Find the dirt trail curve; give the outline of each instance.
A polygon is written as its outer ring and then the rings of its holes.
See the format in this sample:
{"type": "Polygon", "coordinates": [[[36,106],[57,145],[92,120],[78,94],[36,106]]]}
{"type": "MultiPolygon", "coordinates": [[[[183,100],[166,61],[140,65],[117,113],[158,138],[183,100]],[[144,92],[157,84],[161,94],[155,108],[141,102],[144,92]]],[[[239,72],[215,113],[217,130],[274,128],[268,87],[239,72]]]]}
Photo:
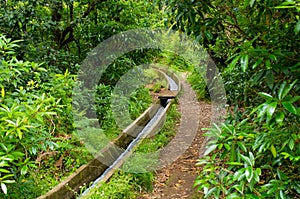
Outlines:
{"type": "Polygon", "coordinates": [[[179,97],[179,110],[181,113],[184,109],[186,117],[181,117],[181,124],[185,123],[189,123],[190,120],[199,121],[199,124],[191,126],[185,128],[183,133],[187,134],[193,129],[197,128],[197,133],[192,143],[188,149],[177,160],[171,164],[157,171],[154,184],[152,193],[144,193],[137,199],[198,199],[199,197],[195,188],[193,188],[194,181],[200,171],[200,168],[196,167],[195,164],[203,152],[204,145],[204,141],[203,132],[201,128],[209,127],[210,123],[211,115],[211,105],[205,102],[198,102],[195,93],[192,89],[189,84],[182,80],[182,93],[179,97]]]}

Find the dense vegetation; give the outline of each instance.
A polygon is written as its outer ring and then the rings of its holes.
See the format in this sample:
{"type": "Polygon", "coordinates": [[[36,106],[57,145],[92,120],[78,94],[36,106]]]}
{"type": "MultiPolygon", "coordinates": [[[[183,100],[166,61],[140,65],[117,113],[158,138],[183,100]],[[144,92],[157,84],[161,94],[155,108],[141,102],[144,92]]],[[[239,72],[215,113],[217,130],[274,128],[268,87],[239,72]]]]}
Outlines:
{"type": "MultiPolygon", "coordinates": [[[[215,138],[209,144],[206,157],[198,161],[203,166],[203,170],[195,184],[206,198],[300,198],[300,179],[299,175],[300,151],[300,126],[299,122],[300,110],[300,61],[299,56],[300,36],[300,8],[299,1],[269,0],[231,0],[227,1],[215,0],[193,0],[149,1],[135,0],[123,1],[87,0],[50,0],[34,1],[7,0],[0,3],[0,140],[0,171],[1,197],[32,198],[46,191],[69,173],[73,171],[91,158],[74,132],[71,94],[79,67],[89,51],[95,47],[102,41],[119,32],[140,27],[165,27],[185,33],[204,46],[218,67],[224,80],[229,108],[227,120],[208,131],[207,136],[215,138]]],[[[96,111],[102,129],[111,139],[119,133],[109,105],[113,88],[120,77],[133,67],[143,63],[149,63],[159,60],[179,70],[184,61],[180,57],[156,50],[144,49],[128,53],[111,64],[97,86],[96,111]]],[[[115,194],[117,198],[135,197],[135,194],[127,191],[136,191],[134,179],[140,180],[143,187],[149,187],[153,173],[137,176],[120,173],[110,182],[114,185],[130,183],[115,194]]],[[[138,116],[151,102],[147,89],[141,88],[131,95],[130,110],[133,118],[138,116]]],[[[188,80],[197,91],[199,98],[209,98],[209,93],[197,71],[193,71],[188,80]]],[[[154,142],[162,146],[169,140],[163,134],[154,142]]],[[[141,151],[154,147],[145,141],[141,151]]],[[[96,193],[110,192],[110,188],[106,186],[96,193]]],[[[174,120],[176,114],[173,109],[172,115],[174,120]]]]}
{"type": "MultiPolygon", "coordinates": [[[[138,27],[160,26],[161,20],[156,8],[144,1],[74,1],[62,0],[30,1],[8,0],[10,1],[1,1],[0,12],[0,88],[1,92],[0,103],[0,135],[1,139],[0,150],[0,170],[1,198],[33,198],[47,191],[92,157],[74,132],[72,108],[72,91],[79,66],[88,52],[102,41],[119,32],[138,27]]],[[[96,110],[102,129],[109,138],[115,137],[119,133],[110,109],[110,98],[113,87],[120,77],[135,65],[150,61],[157,51],[142,52],[136,51],[123,56],[110,65],[97,88],[96,110]]],[[[138,116],[152,101],[147,89],[141,88],[131,94],[130,103],[130,112],[133,118],[138,116]]]]}
{"type": "Polygon", "coordinates": [[[300,29],[299,1],[280,1],[274,0],[260,1],[250,0],[240,1],[236,0],[230,1],[178,1],[159,1],[169,15],[169,25],[174,24],[173,28],[194,36],[208,51],[222,73],[226,88],[229,107],[229,114],[225,122],[208,131],[207,136],[216,138],[210,141],[207,151],[210,155],[200,160],[199,165],[204,165],[203,171],[197,179],[196,184],[203,191],[206,198],[300,198],[300,190],[299,164],[300,158],[300,125],[299,121],[300,111],[300,81],[300,64],[299,53],[300,39],[299,35],[300,29]]]}

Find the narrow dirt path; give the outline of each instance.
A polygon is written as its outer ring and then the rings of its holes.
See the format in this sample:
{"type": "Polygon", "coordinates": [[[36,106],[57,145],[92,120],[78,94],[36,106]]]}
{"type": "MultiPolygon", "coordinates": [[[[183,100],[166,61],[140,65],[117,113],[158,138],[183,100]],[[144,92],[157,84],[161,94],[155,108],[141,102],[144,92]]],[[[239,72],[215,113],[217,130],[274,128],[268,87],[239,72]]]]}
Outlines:
{"type": "Polygon", "coordinates": [[[197,129],[197,133],[192,143],[188,149],[174,162],[167,166],[157,171],[154,184],[152,193],[143,193],[138,199],[198,199],[199,195],[196,190],[193,186],[195,179],[200,171],[200,168],[195,166],[196,162],[203,153],[204,145],[204,139],[203,132],[201,128],[209,127],[210,123],[211,115],[211,105],[205,102],[198,102],[195,93],[187,82],[182,81],[182,93],[179,98],[179,111],[185,110],[185,117],[181,117],[181,124],[188,123],[193,120],[199,121],[198,125],[189,126],[183,130],[186,135],[191,131],[197,129]]]}

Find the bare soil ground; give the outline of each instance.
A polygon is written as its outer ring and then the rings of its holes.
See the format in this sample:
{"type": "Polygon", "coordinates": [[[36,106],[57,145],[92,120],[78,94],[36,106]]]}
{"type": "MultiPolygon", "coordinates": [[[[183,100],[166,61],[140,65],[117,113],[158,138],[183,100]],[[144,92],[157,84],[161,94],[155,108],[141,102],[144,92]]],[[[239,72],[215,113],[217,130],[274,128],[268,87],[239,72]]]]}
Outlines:
{"type": "Polygon", "coordinates": [[[198,159],[202,156],[205,144],[205,139],[201,128],[206,128],[210,126],[211,112],[211,106],[209,103],[200,101],[197,100],[195,92],[191,89],[190,85],[183,81],[182,82],[182,92],[179,98],[179,112],[185,111],[185,117],[181,117],[181,124],[189,125],[183,129],[183,133],[188,134],[195,129],[197,132],[191,144],[185,152],[175,161],[169,165],[157,171],[152,193],[143,193],[138,199],[196,199],[201,198],[201,194],[193,186],[195,179],[202,168],[195,166],[198,159]],[[197,125],[193,123],[189,121],[198,121],[197,125]]]}

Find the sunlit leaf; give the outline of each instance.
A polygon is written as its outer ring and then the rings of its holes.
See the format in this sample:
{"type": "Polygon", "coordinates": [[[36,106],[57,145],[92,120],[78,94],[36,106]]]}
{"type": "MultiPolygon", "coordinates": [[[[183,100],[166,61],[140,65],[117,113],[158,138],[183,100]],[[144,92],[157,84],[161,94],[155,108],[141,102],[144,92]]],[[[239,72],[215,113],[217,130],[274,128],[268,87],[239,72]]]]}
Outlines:
{"type": "Polygon", "coordinates": [[[247,149],[243,142],[237,142],[238,146],[245,152],[247,152],[247,149]]]}
{"type": "Polygon", "coordinates": [[[7,188],[5,184],[3,183],[1,183],[1,188],[4,194],[7,194],[7,188]]]}
{"type": "Polygon", "coordinates": [[[275,111],[277,106],[277,102],[273,102],[269,104],[268,103],[267,116],[268,120],[270,120],[272,116],[275,111]]]}
{"type": "Polygon", "coordinates": [[[243,166],[245,164],[238,162],[226,162],[226,164],[231,165],[239,166],[243,166]]]}
{"type": "Polygon", "coordinates": [[[249,60],[249,56],[246,54],[247,55],[243,55],[240,60],[241,67],[243,72],[245,72],[248,66],[249,60]]]}
{"type": "Polygon", "coordinates": [[[258,94],[267,100],[272,100],[273,99],[272,95],[269,94],[264,92],[259,92],[258,94]]]}
{"type": "Polygon", "coordinates": [[[248,166],[245,171],[246,178],[248,182],[251,182],[253,175],[253,170],[251,166],[248,166]]]}
{"type": "Polygon", "coordinates": [[[275,159],[277,156],[277,152],[275,146],[274,148],[274,144],[273,146],[272,144],[270,149],[273,156],[275,159]]]}
{"type": "Polygon", "coordinates": [[[285,117],[284,113],[282,112],[278,112],[276,115],[275,119],[277,123],[281,124],[283,121],[285,117]]]}
{"type": "Polygon", "coordinates": [[[287,86],[285,86],[282,92],[282,94],[281,99],[285,98],[285,97],[290,91],[293,87],[297,81],[296,79],[292,84],[290,84],[287,86]]]}
{"type": "Polygon", "coordinates": [[[207,155],[216,149],[218,145],[216,144],[215,144],[208,146],[208,147],[205,152],[204,155],[205,157],[207,155]]]}
{"type": "Polygon", "coordinates": [[[227,68],[227,69],[229,72],[233,70],[237,63],[240,58],[240,56],[236,56],[230,63],[227,68]]]}
{"type": "Polygon", "coordinates": [[[282,102],[282,104],[286,109],[287,110],[291,113],[296,114],[297,114],[297,111],[293,104],[292,104],[288,102],[282,102]]]}

